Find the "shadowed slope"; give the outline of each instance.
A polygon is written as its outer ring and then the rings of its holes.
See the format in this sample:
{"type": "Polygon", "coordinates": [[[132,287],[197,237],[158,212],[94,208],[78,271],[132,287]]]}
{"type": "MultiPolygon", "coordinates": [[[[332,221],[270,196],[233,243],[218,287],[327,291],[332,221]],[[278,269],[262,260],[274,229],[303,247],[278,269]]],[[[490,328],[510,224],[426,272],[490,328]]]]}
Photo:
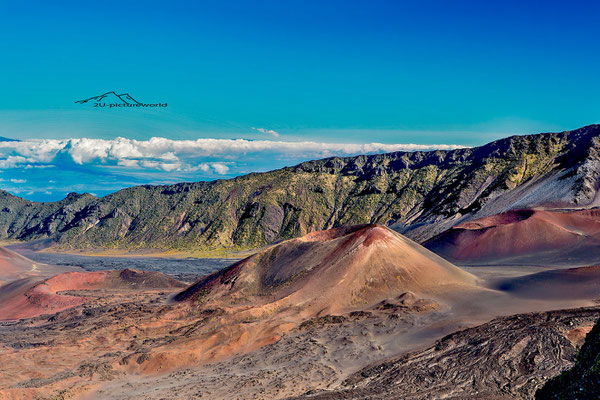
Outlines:
{"type": "Polygon", "coordinates": [[[583,345],[578,353],[575,365],[571,369],[566,371],[549,381],[535,393],[535,398],[539,400],[546,400],[595,399],[600,398],[600,320],[598,320],[593,328],[588,334],[583,345]]]}
{"type": "Polygon", "coordinates": [[[437,296],[458,285],[474,285],[475,278],[410,240],[387,228],[376,225],[361,225],[317,232],[273,246],[205,278],[176,296],[176,300],[200,300],[234,306],[270,304],[269,308],[300,307],[305,314],[338,312],[361,307],[410,291],[422,295],[437,296]]]}
{"type": "Polygon", "coordinates": [[[444,232],[425,243],[427,248],[451,260],[472,262],[524,258],[541,261],[540,256],[546,254],[556,262],[560,259],[584,263],[591,261],[595,262],[600,256],[600,209],[595,208],[589,210],[567,211],[551,211],[524,209],[511,211],[460,224],[444,232]]]}
{"type": "Polygon", "coordinates": [[[500,290],[506,291],[523,298],[542,299],[591,299],[595,298],[600,299],[600,266],[591,266],[575,268],[551,270],[499,281],[494,285],[500,290]]]}

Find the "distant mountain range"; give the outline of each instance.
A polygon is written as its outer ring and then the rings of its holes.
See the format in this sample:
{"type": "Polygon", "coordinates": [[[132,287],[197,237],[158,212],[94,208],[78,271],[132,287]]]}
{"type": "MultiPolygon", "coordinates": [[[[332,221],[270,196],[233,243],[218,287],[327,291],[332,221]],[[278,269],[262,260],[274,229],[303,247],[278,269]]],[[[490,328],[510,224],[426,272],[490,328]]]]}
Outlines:
{"type": "Polygon", "coordinates": [[[598,195],[600,168],[600,125],[591,125],[572,131],[508,137],[480,147],[448,151],[404,152],[317,160],[265,173],[254,173],[232,179],[161,186],[139,186],[125,189],[101,198],[86,194],[71,194],[59,202],[34,203],[0,191],[0,238],[26,240],[52,238],[63,248],[182,249],[247,249],[306,234],[313,231],[351,224],[377,223],[388,226],[421,243],[458,224],[515,209],[539,207],[579,209],[600,206],[598,195]]]}

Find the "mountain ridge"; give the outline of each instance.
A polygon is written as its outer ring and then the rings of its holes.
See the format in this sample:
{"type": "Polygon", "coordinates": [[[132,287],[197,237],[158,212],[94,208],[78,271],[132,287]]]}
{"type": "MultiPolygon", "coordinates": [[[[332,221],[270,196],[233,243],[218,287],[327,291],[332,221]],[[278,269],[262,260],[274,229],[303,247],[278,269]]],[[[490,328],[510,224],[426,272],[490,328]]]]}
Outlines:
{"type": "Polygon", "coordinates": [[[571,131],[507,137],[479,147],[423,152],[399,152],[349,157],[331,157],[263,173],[254,173],[225,180],[130,187],[100,198],[87,194],[71,194],[61,201],[49,203],[34,203],[0,191],[0,239],[29,240],[51,238],[63,249],[110,248],[135,249],[248,249],[303,235],[313,231],[354,224],[376,223],[388,226],[417,241],[422,242],[459,223],[514,209],[530,207],[563,208],[588,208],[600,205],[598,195],[600,172],[600,125],[591,125],[571,131]]]}

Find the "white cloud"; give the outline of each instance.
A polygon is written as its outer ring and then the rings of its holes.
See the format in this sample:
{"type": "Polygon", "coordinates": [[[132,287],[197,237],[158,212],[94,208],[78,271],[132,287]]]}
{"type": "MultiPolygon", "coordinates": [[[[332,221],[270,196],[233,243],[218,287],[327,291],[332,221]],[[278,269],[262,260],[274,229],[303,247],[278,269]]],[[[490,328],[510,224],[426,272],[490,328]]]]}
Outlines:
{"type": "Polygon", "coordinates": [[[31,140],[8,142],[0,142],[0,154],[12,151],[26,158],[28,162],[32,163],[39,162],[43,163],[52,161],[59,151],[63,150],[68,143],[66,140],[42,139],[31,140]]]}
{"type": "Polygon", "coordinates": [[[25,183],[28,181],[24,179],[16,179],[12,178],[14,179],[10,179],[10,182],[15,183],[25,183]]]}
{"type": "Polygon", "coordinates": [[[260,132],[263,133],[271,135],[275,137],[279,137],[280,135],[279,133],[273,130],[262,128],[258,128],[252,127],[252,129],[260,132]]]}
{"type": "MultiPolygon", "coordinates": [[[[224,160],[241,160],[249,154],[265,157],[303,159],[325,157],[400,151],[424,151],[437,149],[450,150],[464,147],[456,145],[385,144],[381,143],[333,143],[309,141],[298,142],[274,140],[221,139],[205,138],[194,140],[174,140],[158,137],[154,137],[148,140],[139,141],[134,139],[118,138],[110,140],[102,139],[78,138],[61,140],[49,139],[32,139],[15,142],[0,142],[0,169],[19,168],[46,168],[70,158],[77,165],[94,164],[169,172],[188,172],[201,171],[206,173],[227,174],[231,169],[224,160]]],[[[270,134],[275,132],[260,128],[255,129],[270,134]]]]}
{"type": "Polygon", "coordinates": [[[213,169],[214,169],[216,173],[222,175],[226,174],[229,170],[229,167],[226,165],[222,163],[212,163],[210,164],[213,169]]]}
{"type": "Polygon", "coordinates": [[[128,159],[121,159],[123,160],[118,160],[117,165],[131,168],[135,168],[140,167],[139,162],[138,160],[128,159]]]}
{"type": "Polygon", "coordinates": [[[3,159],[0,159],[0,169],[8,169],[26,165],[29,161],[27,158],[20,156],[14,156],[10,155],[3,159]]]}
{"type": "Polygon", "coordinates": [[[199,165],[198,164],[198,169],[203,170],[201,171],[206,172],[210,171],[210,166],[208,164],[204,163],[203,163],[199,165]]]}

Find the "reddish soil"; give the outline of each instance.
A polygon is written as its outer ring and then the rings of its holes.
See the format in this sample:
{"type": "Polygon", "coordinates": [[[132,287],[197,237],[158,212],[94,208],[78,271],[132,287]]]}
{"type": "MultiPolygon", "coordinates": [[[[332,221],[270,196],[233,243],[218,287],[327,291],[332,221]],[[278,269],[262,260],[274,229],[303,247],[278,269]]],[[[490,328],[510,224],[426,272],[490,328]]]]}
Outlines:
{"type": "Polygon", "coordinates": [[[0,320],[18,319],[35,317],[40,315],[56,313],[82,304],[89,300],[86,296],[65,294],[60,292],[71,291],[110,290],[121,289],[165,289],[186,287],[183,283],[156,272],[139,271],[126,269],[122,271],[72,272],[60,274],[40,282],[33,278],[25,278],[13,281],[0,287],[0,320]]]}
{"type": "Polygon", "coordinates": [[[355,227],[317,232],[273,246],[203,279],[177,296],[176,300],[194,300],[205,299],[211,303],[233,307],[259,304],[269,310],[300,307],[303,314],[312,316],[325,313],[345,312],[367,306],[387,298],[391,298],[410,291],[422,295],[436,296],[453,286],[474,285],[475,278],[408,239],[389,229],[378,225],[366,225],[355,227]]]}
{"type": "MultiPolygon", "coordinates": [[[[0,398],[145,399],[184,398],[282,398],[301,395],[315,389],[339,389],[349,374],[373,364],[425,346],[450,333],[503,314],[589,305],[592,301],[561,301],[523,299],[517,292],[492,290],[478,286],[475,277],[391,230],[374,224],[320,232],[277,244],[204,279],[182,291],[185,285],[161,274],[134,270],[66,273],[49,278],[25,277],[0,287],[0,315],[15,318],[31,315],[28,319],[0,321],[0,398]]],[[[478,359],[459,354],[457,359],[444,348],[426,351],[431,357],[442,351],[443,362],[460,369],[458,377],[477,370],[478,359]]],[[[588,316],[559,330],[570,352],[590,323],[588,316]]],[[[513,348],[521,355],[521,336],[512,341],[512,337],[500,337],[488,343],[500,343],[503,347],[498,356],[513,348]]],[[[472,337],[486,339],[503,331],[506,322],[496,322],[490,332],[472,337]]],[[[422,391],[421,374],[407,388],[422,391]]],[[[436,357],[434,362],[410,366],[426,368],[442,360],[436,357]]],[[[575,272],[576,276],[596,271],[592,268],[575,272]]],[[[553,334],[544,346],[555,343],[553,334]]],[[[478,381],[469,375],[465,384],[478,381]]],[[[471,336],[464,339],[472,349],[471,336]]],[[[510,383],[511,375],[501,381],[510,383]]]]}
{"type": "Polygon", "coordinates": [[[461,270],[410,240],[387,228],[376,225],[364,225],[313,233],[301,238],[286,241],[261,251],[227,268],[206,277],[174,297],[182,306],[197,310],[207,309],[215,311],[202,327],[190,328],[196,335],[156,349],[139,368],[140,372],[151,373],[222,360],[237,354],[249,352],[279,340],[284,334],[308,319],[325,315],[346,313],[381,306],[382,302],[389,301],[392,307],[407,298],[407,292],[419,299],[426,297],[434,299],[415,303],[414,310],[426,312],[435,310],[446,294],[477,289],[474,276],[461,270]]]}
{"type": "Polygon", "coordinates": [[[569,211],[516,210],[460,224],[426,242],[424,246],[452,261],[480,262],[516,258],[523,256],[531,258],[546,253],[550,256],[555,253],[558,257],[566,259],[582,258],[598,259],[600,255],[600,209],[569,211]]]}

